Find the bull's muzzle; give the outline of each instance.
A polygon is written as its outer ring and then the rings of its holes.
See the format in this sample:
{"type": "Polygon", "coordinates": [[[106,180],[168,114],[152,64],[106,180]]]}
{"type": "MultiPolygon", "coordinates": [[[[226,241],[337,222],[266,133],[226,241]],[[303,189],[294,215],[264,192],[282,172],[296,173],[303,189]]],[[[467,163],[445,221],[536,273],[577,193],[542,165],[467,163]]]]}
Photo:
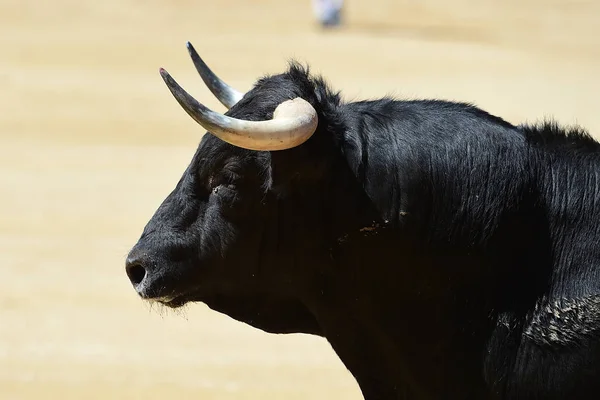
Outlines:
{"type": "Polygon", "coordinates": [[[161,287],[160,283],[161,277],[157,270],[157,264],[155,260],[144,251],[139,249],[133,249],[128,256],[126,262],[126,273],[139,296],[145,299],[149,299],[160,300],[162,293],[159,293],[161,287]]]}

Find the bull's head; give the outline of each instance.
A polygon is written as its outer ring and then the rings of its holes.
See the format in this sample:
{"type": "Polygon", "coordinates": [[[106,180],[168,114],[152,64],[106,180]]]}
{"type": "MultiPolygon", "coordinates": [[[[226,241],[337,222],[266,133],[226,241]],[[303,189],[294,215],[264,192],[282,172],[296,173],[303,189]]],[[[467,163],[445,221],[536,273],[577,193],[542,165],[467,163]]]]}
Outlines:
{"type": "MultiPolygon", "coordinates": [[[[243,95],[220,80],[202,61],[189,43],[188,50],[200,75],[214,94],[229,110],[225,115],[209,110],[182,89],[164,69],[159,70],[170,91],[188,114],[210,133],[204,135],[192,160],[176,187],[160,206],[127,258],[126,271],[136,291],[142,298],[157,301],[174,308],[191,301],[201,301],[234,317],[271,331],[316,331],[314,322],[297,299],[296,292],[314,283],[320,260],[330,257],[328,243],[337,239],[342,233],[323,226],[332,219],[340,217],[352,204],[343,193],[332,194],[330,170],[340,157],[332,154],[334,135],[324,134],[340,128],[330,124],[340,98],[329,91],[320,79],[310,78],[307,71],[293,63],[286,73],[260,79],[250,91],[243,95]],[[256,321],[257,314],[267,315],[278,314],[267,326],[256,321]],[[294,326],[286,325],[286,319],[294,319],[294,326]]],[[[337,173],[335,185],[339,186],[344,177],[337,173]]]]}

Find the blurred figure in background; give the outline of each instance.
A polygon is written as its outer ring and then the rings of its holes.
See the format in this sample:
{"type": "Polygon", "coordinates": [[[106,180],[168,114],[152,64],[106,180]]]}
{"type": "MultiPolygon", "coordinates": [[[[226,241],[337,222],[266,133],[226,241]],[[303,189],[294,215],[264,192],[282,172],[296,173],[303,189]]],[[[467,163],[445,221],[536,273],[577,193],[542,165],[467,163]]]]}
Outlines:
{"type": "Polygon", "coordinates": [[[316,16],[320,23],[324,27],[330,27],[337,26],[341,24],[341,12],[343,4],[343,0],[312,0],[313,10],[316,16]]]}

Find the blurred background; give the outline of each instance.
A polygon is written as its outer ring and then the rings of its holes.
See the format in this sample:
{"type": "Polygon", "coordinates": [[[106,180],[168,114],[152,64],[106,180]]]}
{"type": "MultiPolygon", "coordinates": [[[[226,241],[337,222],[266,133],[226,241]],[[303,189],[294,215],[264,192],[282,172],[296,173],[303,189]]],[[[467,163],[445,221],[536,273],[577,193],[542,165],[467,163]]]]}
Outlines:
{"type": "Polygon", "coordinates": [[[124,258],[158,205],[174,187],[194,153],[202,131],[176,103],[158,75],[158,67],[166,67],[180,83],[206,105],[224,111],[197,76],[184,45],[188,39],[218,75],[243,92],[262,74],[281,72],[292,57],[309,64],[350,100],[393,94],[408,98],[434,97],[472,102],[514,123],[531,122],[552,116],[564,124],[580,123],[599,136],[600,126],[597,97],[600,93],[600,1],[566,0],[346,0],[341,26],[323,29],[315,17],[310,1],[240,0],[145,0],[0,0],[0,399],[300,399],[361,398],[359,388],[324,340],[302,335],[281,336],[265,334],[197,304],[178,312],[153,309],[138,299],[124,272],[124,258]]]}

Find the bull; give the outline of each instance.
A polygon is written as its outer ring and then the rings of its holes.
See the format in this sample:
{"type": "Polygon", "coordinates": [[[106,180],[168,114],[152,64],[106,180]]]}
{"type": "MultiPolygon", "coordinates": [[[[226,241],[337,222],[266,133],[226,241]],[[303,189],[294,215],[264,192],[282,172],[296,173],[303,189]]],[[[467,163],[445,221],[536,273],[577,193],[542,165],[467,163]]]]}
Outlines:
{"type": "Polygon", "coordinates": [[[159,72],[181,107],[207,131],[179,182],[154,213],[126,260],[126,272],[139,296],[174,308],[198,301],[239,321],[270,333],[305,333],[324,337],[356,380],[365,399],[597,399],[600,390],[600,145],[580,127],[563,127],[554,122],[514,125],[471,104],[438,100],[404,101],[388,97],[369,101],[346,102],[307,67],[292,61],[284,73],[261,77],[247,93],[238,92],[215,75],[188,42],[188,49],[197,71],[215,96],[229,109],[225,114],[214,112],[194,99],[163,68],[159,72]]]}

